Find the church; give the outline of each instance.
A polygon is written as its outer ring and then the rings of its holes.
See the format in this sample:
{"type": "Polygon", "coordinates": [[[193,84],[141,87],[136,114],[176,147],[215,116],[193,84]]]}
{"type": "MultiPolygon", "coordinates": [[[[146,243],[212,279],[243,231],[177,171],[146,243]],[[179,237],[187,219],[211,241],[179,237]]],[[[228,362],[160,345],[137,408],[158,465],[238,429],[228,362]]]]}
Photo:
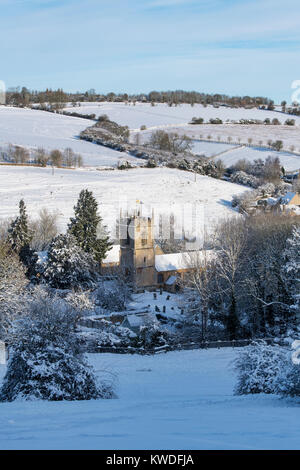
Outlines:
{"type": "Polygon", "coordinates": [[[155,243],[154,236],[154,217],[141,216],[138,211],[131,215],[120,216],[119,229],[120,227],[120,245],[114,245],[112,249],[108,252],[107,257],[102,263],[102,271],[103,273],[118,269],[128,280],[129,283],[137,290],[162,288],[171,292],[175,292],[179,290],[182,282],[186,274],[197,268],[197,266],[205,264],[206,257],[211,255],[206,251],[194,251],[168,254],[164,254],[161,248],[155,243]]]}

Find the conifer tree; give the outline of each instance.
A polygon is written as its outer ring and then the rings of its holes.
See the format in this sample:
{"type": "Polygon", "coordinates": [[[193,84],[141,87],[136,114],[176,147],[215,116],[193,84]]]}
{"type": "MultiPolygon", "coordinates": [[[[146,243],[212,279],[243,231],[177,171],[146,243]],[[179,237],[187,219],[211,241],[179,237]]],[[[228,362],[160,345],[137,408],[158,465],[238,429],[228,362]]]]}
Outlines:
{"type": "Polygon", "coordinates": [[[19,254],[22,249],[29,246],[32,236],[31,232],[28,227],[28,217],[26,212],[26,208],[23,198],[19,203],[19,216],[12,222],[10,227],[8,231],[8,240],[11,245],[13,250],[19,254]]]}
{"type": "Polygon", "coordinates": [[[54,288],[65,289],[82,287],[87,288],[91,287],[96,278],[95,275],[95,262],[92,254],[86,253],[76,244],[76,240],[74,236],[70,234],[63,235],[61,234],[54,238],[51,244],[48,252],[48,256],[43,275],[47,282],[54,288]]]}
{"type": "Polygon", "coordinates": [[[21,261],[28,269],[26,274],[30,277],[31,273],[31,266],[33,262],[33,252],[30,247],[30,243],[33,237],[33,233],[28,226],[28,217],[26,211],[26,207],[23,199],[21,199],[19,203],[19,216],[12,222],[10,227],[8,231],[8,242],[11,246],[13,251],[18,254],[21,261]]]}
{"type": "Polygon", "coordinates": [[[106,228],[102,223],[102,219],[98,212],[98,204],[91,191],[85,190],[81,190],[77,204],[74,208],[75,213],[75,217],[71,219],[68,228],[68,232],[74,236],[78,245],[84,251],[91,254],[95,260],[99,262],[106,257],[107,252],[110,250],[112,245],[109,241],[109,237],[106,228]],[[98,238],[98,233],[100,233],[100,238],[98,238]]]}

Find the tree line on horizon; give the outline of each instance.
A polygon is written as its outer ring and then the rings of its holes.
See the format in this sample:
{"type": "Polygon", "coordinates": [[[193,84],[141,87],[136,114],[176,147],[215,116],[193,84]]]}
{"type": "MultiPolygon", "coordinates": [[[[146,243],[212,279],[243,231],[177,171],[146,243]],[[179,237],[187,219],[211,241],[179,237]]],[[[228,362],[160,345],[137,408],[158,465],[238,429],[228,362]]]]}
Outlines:
{"type": "Polygon", "coordinates": [[[94,88],[83,92],[78,91],[74,93],[65,92],[61,87],[54,91],[50,88],[41,91],[31,90],[26,87],[13,87],[7,89],[6,98],[6,104],[18,106],[27,106],[31,104],[40,104],[49,103],[56,106],[60,109],[67,103],[73,103],[75,107],[79,102],[89,101],[102,102],[106,101],[113,102],[132,102],[133,104],[137,101],[141,101],[151,103],[165,103],[171,106],[185,103],[193,105],[198,104],[208,105],[211,104],[220,104],[235,107],[253,107],[264,106],[269,109],[273,109],[274,105],[274,101],[266,97],[236,96],[229,96],[225,94],[212,94],[194,91],[175,90],[173,91],[152,91],[148,93],[139,93],[135,94],[121,93],[117,94],[113,92],[105,94],[97,93],[94,88]]]}

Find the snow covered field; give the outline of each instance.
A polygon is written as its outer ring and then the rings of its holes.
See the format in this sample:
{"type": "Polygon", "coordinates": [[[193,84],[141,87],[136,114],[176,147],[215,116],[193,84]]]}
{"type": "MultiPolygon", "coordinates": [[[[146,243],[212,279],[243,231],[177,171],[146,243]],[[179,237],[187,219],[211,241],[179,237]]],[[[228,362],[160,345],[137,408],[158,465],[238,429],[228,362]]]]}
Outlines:
{"type": "Polygon", "coordinates": [[[220,158],[224,163],[227,168],[234,164],[238,162],[238,160],[244,159],[250,162],[254,162],[254,160],[259,159],[265,160],[270,155],[273,157],[278,156],[282,165],[283,165],[286,171],[292,171],[300,169],[300,156],[290,153],[282,151],[278,152],[270,151],[266,149],[252,147],[248,147],[238,148],[236,147],[223,154],[216,158],[216,159],[220,158]]]}
{"type": "Polygon", "coordinates": [[[187,124],[194,117],[202,117],[206,122],[211,118],[219,118],[223,120],[256,119],[263,120],[267,118],[271,119],[276,118],[283,123],[287,118],[292,117],[296,122],[300,126],[300,117],[287,115],[279,112],[255,109],[250,109],[238,108],[236,109],[224,107],[215,108],[210,105],[204,107],[198,103],[193,106],[186,104],[171,107],[166,104],[157,104],[153,106],[149,103],[138,103],[134,106],[123,103],[111,103],[105,102],[103,103],[81,103],[81,107],[67,107],[65,109],[71,112],[75,111],[84,114],[95,114],[97,118],[100,114],[107,114],[111,120],[115,121],[122,125],[128,125],[130,129],[138,129],[143,125],[149,127],[153,127],[170,125],[187,124]]]}
{"type": "Polygon", "coordinates": [[[20,145],[32,149],[36,149],[42,147],[49,151],[56,149],[64,150],[69,147],[73,149],[73,151],[82,155],[85,166],[117,166],[118,162],[125,159],[133,162],[137,164],[145,164],[141,160],[107,148],[102,147],[86,141],[79,140],[78,136],[81,131],[94,124],[94,122],[86,119],[75,118],[47,112],[34,110],[0,106],[0,146],[4,146],[10,144],[20,145]]]}
{"type": "Polygon", "coordinates": [[[34,217],[42,207],[46,207],[51,211],[59,211],[59,222],[61,230],[65,229],[69,218],[73,213],[73,208],[82,189],[92,190],[100,205],[100,211],[108,227],[112,229],[115,221],[119,214],[120,207],[135,207],[138,201],[142,202],[145,208],[154,207],[156,216],[160,213],[164,214],[175,213],[188,228],[191,203],[197,208],[196,219],[198,225],[208,230],[221,218],[237,215],[230,205],[233,194],[239,194],[247,190],[244,186],[234,184],[204,176],[197,175],[197,182],[194,174],[174,169],[163,168],[147,169],[140,168],[126,171],[116,170],[103,171],[91,170],[71,170],[55,169],[53,176],[51,168],[20,167],[0,165],[0,218],[12,217],[17,214],[19,199],[24,198],[30,216],[34,217]],[[186,219],[182,219],[182,211],[184,207],[186,219]]]}
{"type": "MultiPolygon", "coordinates": [[[[281,113],[271,111],[223,108],[183,105],[176,107],[172,107],[162,104],[153,107],[149,104],[138,103],[134,106],[121,103],[82,103],[82,107],[68,108],[68,110],[82,113],[107,114],[109,118],[123,125],[128,125],[132,130],[131,140],[135,141],[135,135],[142,125],[146,125],[148,129],[140,133],[141,142],[147,141],[151,132],[160,128],[174,132],[185,133],[195,140],[193,151],[211,157],[235,146],[224,143],[206,142],[198,142],[202,138],[206,139],[209,134],[212,140],[218,140],[218,136],[225,142],[230,135],[232,142],[237,142],[239,138],[246,143],[248,138],[252,138],[254,144],[258,145],[261,140],[265,146],[268,140],[283,140],[285,150],[294,145],[295,150],[300,150],[300,134],[298,130],[300,123],[300,117],[294,117],[298,126],[287,126],[237,125],[233,124],[213,125],[208,124],[192,126],[188,124],[193,116],[202,117],[206,120],[212,117],[221,117],[224,122],[228,119],[252,118],[263,119],[276,117],[283,122],[289,117],[281,113]]],[[[34,110],[0,106],[0,147],[9,144],[21,145],[30,149],[35,149],[41,146],[50,151],[57,148],[63,150],[68,147],[81,154],[84,162],[84,166],[91,167],[112,167],[125,160],[130,161],[138,165],[144,165],[144,161],[120,152],[78,139],[79,133],[89,126],[94,124],[94,121],[34,110]]],[[[270,150],[256,149],[250,148],[239,158],[265,158],[270,154],[279,156],[286,170],[294,170],[300,168],[300,156],[294,155],[284,152],[277,153],[270,150]]],[[[227,165],[234,163],[238,158],[236,153],[229,153],[222,156],[223,161],[227,165]]]]}
{"type": "MultiPolygon", "coordinates": [[[[299,428],[300,411],[299,402],[281,399],[273,395],[233,396],[235,379],[230,364],[237,351],[225,348],[221,350],[202,350],[175,352],[153,356],[99,354],[88,355],[99,376],[111,377],[115,380],[118,399],[77,402],[17,402],[0,404],[0,449],[222,449],[243,449],[247,450],[262,449],[300,449],[299,428]]],[[[4,366],[0,366],[0,374],[4,374],[4,366]]]]}

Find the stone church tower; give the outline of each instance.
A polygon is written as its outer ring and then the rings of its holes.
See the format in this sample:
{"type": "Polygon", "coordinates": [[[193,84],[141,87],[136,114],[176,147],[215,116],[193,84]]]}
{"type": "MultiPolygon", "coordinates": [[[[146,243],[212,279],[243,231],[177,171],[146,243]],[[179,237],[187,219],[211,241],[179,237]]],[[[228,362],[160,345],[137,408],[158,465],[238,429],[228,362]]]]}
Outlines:
{"type": "Polygon", "coordinates": [[[138,211],[132,215],[120,216],[120,267],[123,273],[136,289],[144,287],[150,287],[155,285],[155,258],[153,224],[153,217],[142,217],[138,211]]]}

